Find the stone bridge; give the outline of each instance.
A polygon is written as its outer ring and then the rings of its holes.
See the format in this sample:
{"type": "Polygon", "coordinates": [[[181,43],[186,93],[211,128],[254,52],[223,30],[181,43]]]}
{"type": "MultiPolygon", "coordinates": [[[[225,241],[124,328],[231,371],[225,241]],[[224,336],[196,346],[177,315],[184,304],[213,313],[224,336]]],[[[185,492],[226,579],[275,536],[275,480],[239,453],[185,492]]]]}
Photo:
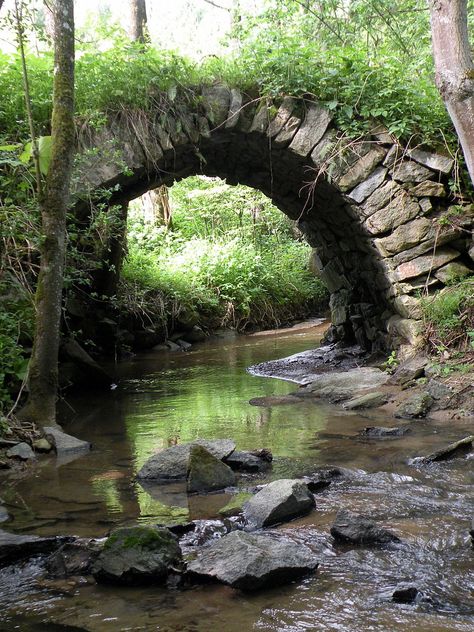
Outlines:
{"type": "Polygon", "coordinates": [[[443,287],[453,276],[467,274],[473,267],[472,206],[455,206],[446,188],[453,169],[453,158],[419,149],[410,150],[398,145],[382,126],[374,124],[371,133],[362,138],[349,139],[334,126],[330,112],[315,102],[287,97],[277,103],[264,99],[253,99],[223,85],[204,87],[193,103],[157,105],[155,113],[125,112],[110,118],[108,125],[99,131],[84,129],[78,134],[82,152],[79,159],[87,174],[80,186],[83,199],[103,188],[115,187],[111,203],[126,202],[162,184],[172,185],[174,181],[196,174],[225,178],[229,184],[244,184],[262,191],[289,217],[297,222],[315,252],[315,259],[321,275],[331,294],[332,338],[358,342],[366,348],[385,349],[417,344],[422,326],[418,295],[443,287]]]}

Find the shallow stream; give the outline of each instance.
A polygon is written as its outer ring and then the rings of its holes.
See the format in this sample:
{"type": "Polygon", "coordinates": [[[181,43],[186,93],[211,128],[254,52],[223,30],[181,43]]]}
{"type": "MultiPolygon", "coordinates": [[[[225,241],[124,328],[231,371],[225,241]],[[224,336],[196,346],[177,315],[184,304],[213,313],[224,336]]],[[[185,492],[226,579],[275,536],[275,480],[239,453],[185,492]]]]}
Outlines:
{"type": "Polygon", "coordinates": [[[296,541],[304,543],[318,553],[321,565],[315,575],[287,586],[249,595],[218,585],[197,587],[182,592],[158,588],[114,588],[89,584],[49,587],[36,583],[41,560],[0,571],[0,630],[63,632],[75,630],[102,631],[224,632],[270,631],[413,632],[470,631],[474,630],[474,556],[468,533],[474,510],[474,459],[461,459],[424,468],[408,464],[411,457],[428,453],[473,431],[466,421],[450,422],[417,421],[410,424],[411,433],[386,440],[363,439],[357,434],[367,425],[397,425],[395,420],[374,413],[354,414],[320,402],[305,400],[268,407],[249,405],[250,398],[288,394],[297,388],[296,384],[248,375],[246,366],[292,354],[317,346],[322,330],[317,327],[265,335],[224,337],[195,346],[189,353],[146,353],[120,365],[120,387],[109,393],[73,398],[65,430],[94,444],[91,454],[66,462],[41,458],[33,474],[2,479],[2,499],[13,519],[2,527],[18,533],[103,536],[115,525],[164,522],[171,515],[178,520],[210,518],[232,497],[226,493],[187,497],[181,485],[142,487],[134,481],[134,473],[157,449],[198,438],[234,438],[239,449],[270,448],[274,455],[274,466],[266,479],[241,479],[243,487],[265,480],[303,475],[327,464],[351,469],[350,474],[316,495],[316,509],[309,516],[278,527],[296,541]],[[367,514],[402,537],[402,544],[383,549],[335,547],[328,530],[338,509],[342,507],[367,514]],[[416,584],[424,596],[414,605],[393,604],[385,594],[402,581],[416,584]]]}

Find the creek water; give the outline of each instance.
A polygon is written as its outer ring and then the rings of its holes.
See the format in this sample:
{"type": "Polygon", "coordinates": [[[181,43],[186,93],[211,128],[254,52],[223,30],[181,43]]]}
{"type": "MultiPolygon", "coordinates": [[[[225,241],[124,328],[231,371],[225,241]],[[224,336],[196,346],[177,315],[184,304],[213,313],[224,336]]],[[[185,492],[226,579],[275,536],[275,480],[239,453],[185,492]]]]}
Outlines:
{"type": "Polygon", "coordinates": [[[248,595],[220,585],[199,586],[183,591],[160,588],[122,588],[62,582],[48,586],[38,580],[43,560],[33,560],[0,571],[0,629],[33,632],[87,631],[238,632],[256,631],[299,632],[310,630],[351,632],[372,631],[472,631],[474,627],[474,554],[469,541],[469,523],[474,511],[474,459],[465,458],[427,467],[410,465],[411,457],[428,453],[473,431],[466,422],[415,421],[406,435],[385,440],[363,439],[358,434],[367,425],[394,426],[397,422],[378,413],[354,414],[312,399],[266,407],[249,405],[250,398],[288,394],[297,388],[296,384],[248,375],[246,366],[316,347],[321,336],[321,327],[263,335],[225,337],[197,345],[188,353],[145,353],[119,365],[120,386],[112,392],[71,398],[65,430],[94,444],[90,454],[67,462],[41,458],[32,473],[3,477],[1,497],[13,519],[2,526],[13,532],[45,535],[68,534],[99,537],[118,525],[182,520],[215,518],[218,511],[232,496],[224,493],[187,497],[181,485],[141,487],[133,478],[137,470],[155,450],[197,438],[234,438],[239,449],[270,448],[275,456],[272,470],[265,478],[243,477],[243,487],[272,479],[305,475],[326,464],[350,469],[350,473],[316,495],[316,510],[307,516],[278,527],[287,536],[312,548],[321,560],[315,575],[285,586],[248,595]],[[342,507],[366,514],[398,534],[403,543],[385,548],[352,548],[336,546],[328,531],[336,513],[342,507]],[[423,596],[413,605],[394,604],[387,596],[399,582],[414,583],[423,596]]]}

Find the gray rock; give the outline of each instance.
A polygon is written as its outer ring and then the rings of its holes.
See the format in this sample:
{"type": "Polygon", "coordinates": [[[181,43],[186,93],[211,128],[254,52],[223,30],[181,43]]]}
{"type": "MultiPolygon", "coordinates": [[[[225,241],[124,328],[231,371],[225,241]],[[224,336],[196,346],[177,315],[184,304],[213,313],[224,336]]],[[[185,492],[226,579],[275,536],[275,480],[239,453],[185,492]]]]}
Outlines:
{"type": "Polygon", "coordinates": [[[270,138],[275,137],[279,133],[290,117],[295,107],[296,102],[294,98],[290,97],[284,97],[276,115],[274,119],[270,123],[268,128],[267,133],[270,138]]]}
{"type": "Polygon", "coordinates": [[[352,166],[350,168],[338,181],[338,185],[341,191],[347,191],[368,178],[375,168],[384,158],[386,154],[386,150],[378,146],[374,146],[352,166]]]}
{"type": "Polygon", "coordinates": [[[235,482],[235,476],[231,468],[213,455],[201,445],[193,445],[190,451],[187,480],[187,489],[189,493],[198,492],[205,492],[217,490],[232,486],[235,482]]]}
{"type": "Polygon", "coordinates": [[[192,345],[191,343],[186,341],[182,339],[179,339],[176,341],[182,350],[187,351],[190,349],[191,349],[192,345]]]}
{"type": "Polygon", "coordinates": [[[353,398],[349,400],[344,403],[343,407],[348,410],[364,409],[373,408],[381,406],[386,403],[387,399],[387,395],[384,393],[378,391],[369,393],[353,398]]]}
{"type": "Polygon", "coordinates": [[[419,244],[428,233],[432,227],[432,222],[425,218],[419,218],[413,220],[407,224],[403,224],[397,228],[387,237],[376,239],[374,243],[383,256],[389,256],[395,254],[419,244]]]}
{"type": "Polygon", "coordinates": [[[433,399],[428,392],[421,392],[413,395],[400,405],[395,412],[395,417],[402,418],[424,418],[430,409],[433,403],[433,399]]]}
{"type": "Polygon", "coordinates": [[[391,172],[393,179],[403,182],[422,182],[433,176],[433,173],[428,169],[415,162],[403,160],[397,163],[391,172]]]}
{"type": "Polygon", "coordinates": [[[209,441],[201,439],[197,439],[191,443],[177,445],[164,450],[151,457],[142,467],[136,476],[141,479],[168,480],[185,480],[188,474],[190,450],[193,445],[201,445],[214,456],[221,460],[230,455],[235,449],[235,444],[232,440],[224,439],[209,441]]]}
{"type": "Polygon", "coordinates": [[[455,395],[451,387],[444,383],[434,379],[431,379],[427,386],[427,391],[436,402],[444,401],[444,402],[448,403],[450,399],[455,395]]]}
{"type": "Polygon", "coordinates": [[[48,440],[44,438],[40,438],[33,441],[32,446],[35,451],[35,452],[46,453],[50,452],[53,448],[53,447],[48,440]]]}
{"type": "Polygon", "coordinates": [[[327,398],[332,400],[343,399],[351,399],[364,391],[379,387],[387,382],[389,375],[379,369],[370,367],[364,367],[340,372],[334,372],[323,374],[306,386],[303,390],[317,397],[327,398]]]}
{"type": "Polygon", "coordinates": [[[207,337],[205,333],[201,327],[197,325],[194,325],[191,331],[185,334],[185,340],[190,343],[203,342],[207,337]]]}
{"type": "Polygon", "coordinates": [[[400,540],[396,535],[384,528],[378,526],[372,521],[364,516],[342,509],[338,513],[330,531],[336,542],[347,544],[364,545],[379,545],[391,543],[400,542],[400,540]]]}
{"type": "Polygon", "coordinates": [[[358,203],[361,203],[381,185],[385,178],[387,171],[387,169],[383,167],[377,167],[370,175],[368,178],[356,186],[347,196],[358,203]]]}
{"type": "Polygon", "coordinates": [[[253,472],[257,472],[267,470],[270,466],[272,458],[267,459],[248,452],[234,451],[230,456],[225,459],[225,463],[234,470],[238,471],[253,472]]]}
{"type": "Polygon", "coordinates": [[[471,435],[449,445],[427,456],[414,459],[414,462],[427,464],[429,463],[446,461],[461,457],[473,452],[474,435],[471,435]]]}
{"type": "Polygon", "coordinates": [[[449,157],[418,149],[407,150],[407,153],[412,159],[429,168],[446,174],[450,173],[454,165],[454,160],[449,157]]]}
{"type": "MultiPolygon", "coordinates": [[[[202,91],[202,103],[206,116],[213,126],[218,126],[227,121],[231,102],[231,94],[229,88],[221,83],[217,85],[205,86],[202,91]]],[[[234,112],[230,113],[233,117],[234,112]]]]}
{"type": "Polygon", "coordinates": [[[25,442],[22,442],[9,449],[6,453],[7,457],[12,458],[17,458],[21,460],[30,460],[36,458],[34,453],[31,447],[25,442]]]}
{"type": "Polygon", "coordinates": [[[81,440],[71,435],[67,434],[52,426],[44,428],[46,438],[54,447],[58,456],[59,457],[73,455],[85,454],[90,451],[91,445],[89,442],[81,440]]]}
{"type": "Polygon", "coordinates": [[[426,366],[428,365],[429,361],[427,357],[422,355],[417,355],[400,365],[388,382],[391,384],[403,385],[424,376],[426,366]]]}
{"type": "Polygon", "coordinates": [[[398,280],[401,281],[422,275],[434,270],[438,269],[459,256],[459,252],[451,248],[444,247],[438,250],[435,254],[431,253],[426,255],[421,256],[401,264],[396,269],[396,275],[398,280]]]}
{"type": "Polygon", "coordinates": [[[91,574],[92,566],[103,547],[103,541],[87,538],[79,538],[73,541],[63,544],[60,548],[47,558],[45,565],[49,576],[56,578],[65,578],[71,576],[91,574]]]}
{"type": "Polygon", "coordinates": [[[313,103],[309,107],[303,122],[299,128],[290,145],[289,149],[298,154],[304,157],[308,156],[313,149],[323,136],[327,129],[331,120],[331,114],[327,109],[313,103]]]}
{"type": "Polygon", "coordinates": [[[10,516],[7,510],[4,506],[0,505],[0,523],[2,523],[8,521],[10,518],[10,516]]]}
{"type": "Polygon", "coordinates": [[[119,528],[111,533],[92,567],[92,573],[98,582],[131,585],[137,585],[161,582],[165,580],[170,570],[181,563],[181,552],[176,538],[168,529],[149,526],[119,528]]]}
{"type": "Polygon", "coordinates": [[[70,537],[45,537],[30,535],[18,535],[0,530],[0,566],[4,566],[22,559],[30,557],[37,554],[50,553],[58,548],[65,542],[72,540],[70,537]]]}
{"type": "Polygon", "coordinates": [[[436,271],[434,275],[440,281],[445,284],[452,282],[473,274],[472,270],[462,263],[458,261],[453,261],[444,266],[436,271]]]}
{"type": "Polygon", "coordinates": [[[389,180],[373,192],[358,209],[363,217],[369,217],[373,214],[381,209],[389,203],[396,195],[401,194],[402,190],[398,184],[392,180],[389,180]]]}
{"type": "Polygon", "coordinates": [[[374,213],[366,220],[365,225],[370,234],[377,235],[391,231],[401,225],[415,218],[421,211],[419,204],[412,198],[405,193],[402,193],[394,198],[384,207],[374,213]]]}
{"type": "Polygon", "coordinates": [[[445,197],[446,193],[445,188],[443,184],[431,181],[425,181],[410,189],[410,193],[419,197],[445,197]]]}
{"type": "Polygon", "coordinates": [[[248,501],[244,506],[244,515],[251,527],[259,528],[282,522],[306,514],[314,508],[315,502],[313,496],[305,483],[300,480],[288,479],[279,479],[267,485],[248,501]]]}
{"type": "Polygon", "coordinates": [[[191,576],[201,579],[213,579],[242,590],[255,590],[270,586],[282,585],[317,569],[318,562],[314,555],[306,546],[281,538],[276,539],[263,535],[250,534],[239,531],[233,531],[199,553],[197,559],[188,564],[188,572],[191,576]]]}

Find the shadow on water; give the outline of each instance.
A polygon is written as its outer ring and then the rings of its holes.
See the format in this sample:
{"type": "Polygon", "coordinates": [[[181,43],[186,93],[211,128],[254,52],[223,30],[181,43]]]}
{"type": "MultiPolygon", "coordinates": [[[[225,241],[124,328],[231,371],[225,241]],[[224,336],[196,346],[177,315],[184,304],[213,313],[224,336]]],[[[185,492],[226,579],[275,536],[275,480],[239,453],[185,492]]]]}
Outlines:
{"type": "MultiPolygon", "coordinates": [[[[213,517],[230,498],[228,494],[188,497],[182,484],[141,486],[134,482],[135,472],[155,450],[196,438],[234,438],[239,449],[269,447],[276,457],[269,478],[293,477],[312,472],[317,466],[336,465],[350,469],[349,473],[316,496],[316,512],[278,528],[291,538],[312,548],[321,559],[317,574],[279,589],[248,595],[223,586],[202,586],[183,592],[152,588],[112,588],[87,584],[67,584],[52,591],[37,583],[41,559],[0,571],[0,630],[59,631],[158,630],[167,632],[248,631],[300,632],[306,630],[353,632],[429,631],[433,632],[474,630],[474,554],[468,541],[469,520],[474,512],[474,460],[464,459],[424,468],[408,464],[411,457],[429,452],[471,431],[465,422],[415,422],[410,434],[383,441],[361,438],[358,433],[367,425],[394,425],[394,420],[372,413],[370,418],[309,400],[269,407],[249,405],[250,398],[290,394],[297,387],[292,383],[250,376],[244,369],[251,364],[296,353],[317,345],[321,334],[317,328],[274,335],[225,338],[200,345],[187,354],[143,354],[120,366],[120,387],[114,392],[77,398],[69,403],[76,410],[65,429],[92,442],[95,449],[88,455],[58,467],[53,459],[40,461],[33,476],[6,479],[1,495],[13,520],[5,525],[11,531],[44,534],[103,535],[116,525],[140,522],[153,524],[171,516],[177,521],[213,517]],[[398,533],[402,544],[380,549],[335,547],[328,529],[340,507],[366,513],[398,533]],[[413,605],[393,604],[384,595],[402,581],[417,584],[422,597],[413,605]]],[[[256,484],[251,477],[241,485],[256,484]]]]}

